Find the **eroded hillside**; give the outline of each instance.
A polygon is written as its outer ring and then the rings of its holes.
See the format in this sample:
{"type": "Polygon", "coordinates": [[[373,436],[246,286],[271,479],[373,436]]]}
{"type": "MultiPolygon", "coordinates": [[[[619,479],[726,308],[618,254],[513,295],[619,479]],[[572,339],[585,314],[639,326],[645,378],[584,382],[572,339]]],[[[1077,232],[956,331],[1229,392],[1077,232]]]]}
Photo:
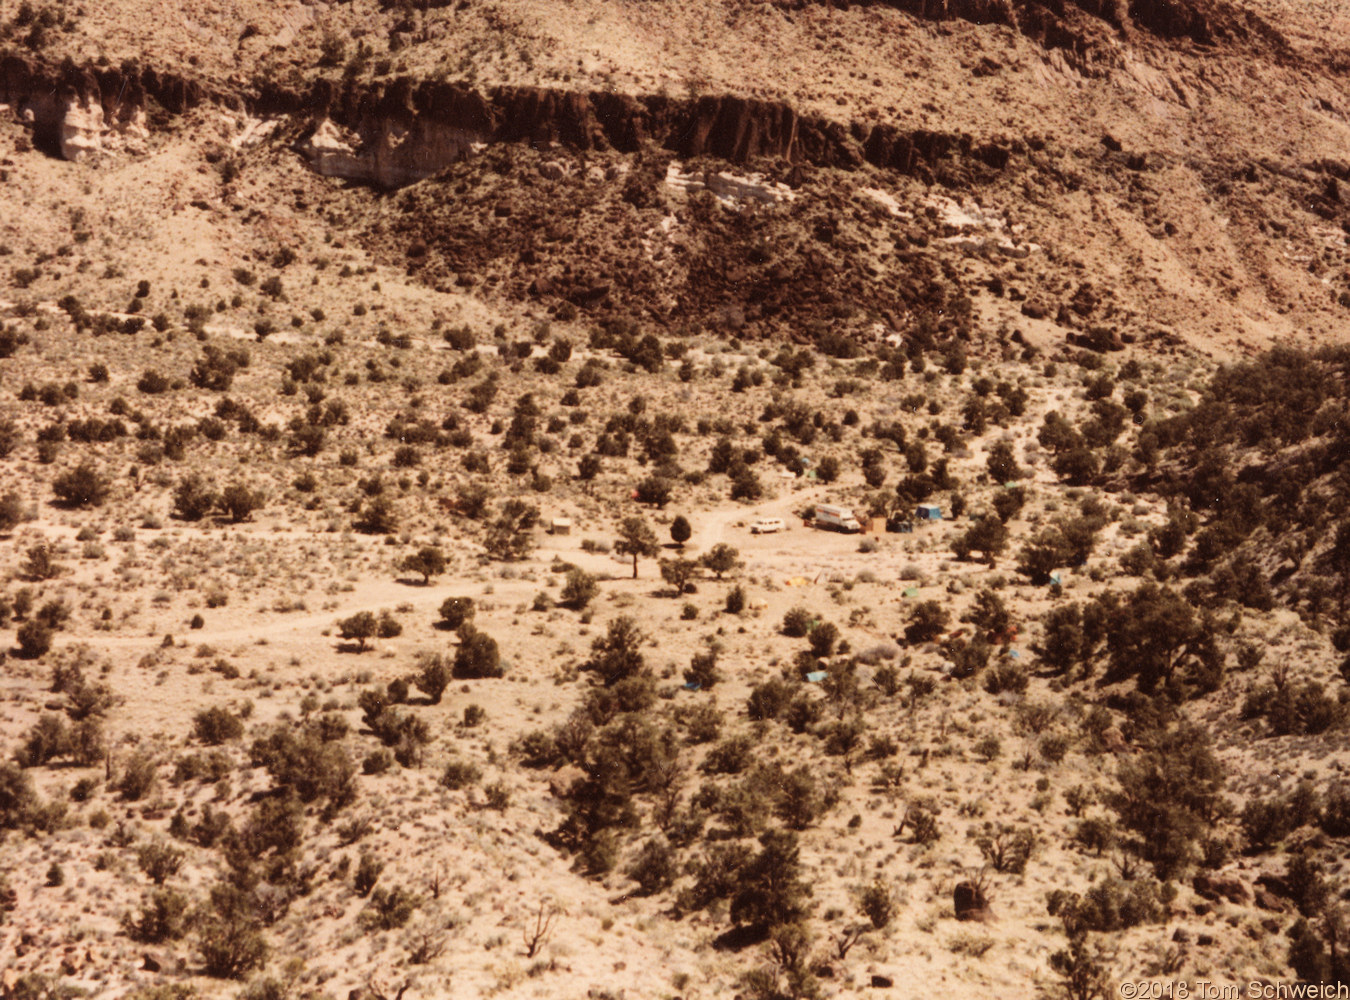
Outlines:
{"type": "Polygon", "coordinates": [[[1341,5],[1177,2],[578,3],[4,4],[0,13],[0,473],[0,995],[11,997],[587,997],[1102,996],[1128,981],[1214,983],[1251,997],[1277,985],[1344,982],[1347,720],[1347,209],[1341,5]]]}

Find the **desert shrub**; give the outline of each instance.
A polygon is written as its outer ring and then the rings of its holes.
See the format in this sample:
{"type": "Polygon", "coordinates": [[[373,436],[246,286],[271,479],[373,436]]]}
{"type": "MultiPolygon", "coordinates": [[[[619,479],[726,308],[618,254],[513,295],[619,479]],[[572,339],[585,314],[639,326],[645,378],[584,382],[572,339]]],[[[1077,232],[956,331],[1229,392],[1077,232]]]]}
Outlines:
{"type": "Polygon", "coordinates": [[[150,369],[146,369],[137,382],[137,389],[143,393],[150,394],[162,394],[171,388],[170,380],[157,371],[150,369]]]}
{"type": "Polygon", "coordinates": [[[671,485],[669,481],[661,477],[653,475],[645,478],[639,482],[636,488],[637,502],[659,508],[663,507],[669,502],[671,493],[671,485]]]}
{"type": "Polygon", "coordinates": [[[1036,834],[1029,828],[1000,823],[996,825],[988,824],[982,834],[976,838],[976,844],[988,864],[996,871],[1002,873],[1023,874],[1036,845],[1036,834]]]}
{"type": "Polygon", "coordinates": [[[145,750],[137,750],[122,763],[121,771],[112,787],[128,801],[136,801],[145,797],[157,783],[157,768],[153,757],[145,750]]]}
{"type": "Polygon", "coordinates": [[[439,704],[452,677],[453,666],[442,654],[424,652],[417,655],[417,670],[413,678],[417,687],[427,695],[432,704],[439,704]]]}
{"type": "Polygon", "coordinates": [[[1323,811],[1320,821],[1321,828],[1328,836],[1337,837],[1350,836],[1350,788],[1340,783],[1332,785],[1326,792],[1323,811]]]}
{"type": "Polygon", "coordinates": [[[259,490],[251,489],[243,483],[233,482],[226,486],[219,499],[220,506],[235,524],[245,521],[264,505],[267,497],[259,490]]]}
{"type": "Polygon", "coordinates": [[[397,512],[392,501],[387,496],[376,496],[368,500],[361,508],[353,526],[356,530],[366,534],[393,534],[397,529],[397,512]]]}
{"type": "Polygon", "coordinates": [[[344,619],[339,620],[337,624],[340,637],[347,640],[356,640],[358,644],[358,651],[364,651],[367,647],[367,642],[376,635],[378,628],[378,620],[374,613],[366,611],[357,613],[344,619]]]}
{"type": "Polygon", "coordinates": [[[156,944],[180,938],[186,933],[188,926],[189,899],[185,894],[173,889],[159,888],[148,894],[143,900],[139,913],[123,915],[122,925],[129,937],[138,942],[156,944]]]}
{"type": "Polygon", "coordinates": [[[381,638],[392,638],[401,635],[403,630],[402,624],[388,611],[384,609],[377,618],[376,635],[381,638]]]}
{"type": "Polygon", "coordinates": [[[936,638],[945,630],[950,619],[948,611],[940,602],[933,600],[920,602],[911,613],[911,620],[904,630],[905,640],[911,644],[929,642],[936,638]]]}
{"type": "Polygon", "coordinates": [[[200,907],[194,921],[197,927],[197,946],[201,957],[203,969],[208,975],[219,978],[239,979],[265,962],[267,948],[250,894],[226,881],[211,887],[209,902],[200,907]]]}
{"type": "Polygon", "coordinates": [[[516,498],[501,504],[496,517],[488,524],[483,542],[485,548],[491,558],[506,561],[516,561],[525,558],[533,548],[535,543],[533,531],[539,520],[539,508],[516,498]]]}
{"type": "Polygon", "coordinates": [[[1068,947],[1054,952],[1049,957],[1050,968],[1059,976],[1059,985],[1062,995],[1072,1000],[1089,1000],[1110,995],[1111,989],[1111,963],[1115,953],[1092,942],[1086,932],[1080,930],[1070,934],[1068,947]]]}
{"type": "Polygon", "coordinates": [[[888,926],[895,914],[897,907],[896,895],[892,886],[880,877],[868,884],[859,888],[856,893],[858,909],[870,922],[874,929],[880,930],[888,926]]]}
{"type": "Polygon", "coordinates": [[[62,503],[75,507],[100,506],[106,499],[110,488],[107,481],[90,462],[86,462],[53,480],[53,491],[62,503]]]}
{"type": "Polygon", "coordinates": [[[1020,693],[1026,690],[1029,680],[1028,676],[1024,668],[1013,662],[1001,661],[984,673],[984,686],[989,693],[996,695],[1005,692],[1011,692],[1020,693]]]}
{"type": "Polygon", "coordinates": [[[188,375],[191,385],[213,391],[225,392],[230,388],[234,375],[241,366],[239,361],[244,360],[247,364],[247,352],[227,352],[214,345],[207,345],[203,350],[203,354],[194,364],[188,375]],[[238,353],[243,353],[244,357],[240,358],[238,353]]]}
{"type": "Polygon", "coordinates": [[[176,785],[191,780],[198,780],[210,783],[216,782],[228,776],[234,769],[233,762],[227,753],[217,750],[187,754],[176,759],[172,780],[176,785]]]}
{"type": "Polygon", "coordinates": [[[38,658],[44,655],[50,650],[54,633],[53,629],[43,621],[33,619],[22,624],[17,631],[16,636],[18,644],[18,655],[23,658],[30,659],[38,658]]]}
{"type": "Polygon", "coordinates": [[[27,518],[27,508],[17,493],[11,491],[0,497],[0,533],[11,531],[27,518]]]}
{"type": "Polygon", "coordinates": [[[709,774],[740,774],[753,762],[755,742],[750,736],[743,734],[727,738],[710,749],[700,769],[709,774]]]}
{"type": "Polygon", "coordinates": [[[763,498],[763,486],[757,475],[749,468],[743,466],[733,472],[730,495],[732,500],[740,500],[753,501],[763,498]]]}
{"type": "Polygon", "coordinates": [[[224,708],[217,706],[198,713],[194,718],[194,736],[208,745],[214,746],[242,737],[244,729],[243,721],[235,714],[224,708]]]}
{"type": "Polygon", "coordinates": [[[675,559],[662,559],[659,564],[662,579],[670,585],[675,596],[681,596],[690,585],[690,581],[693,577],[696,569],[696,564],[690,560],[677,558],[675,559]]]}
{"type": "Polygon", "coordinates": [[[60,757],[70,755],[72,744],[70,729],[65,720],[60,716],[52,714],[42,714],[26,735],[20,748],[14,758],[24,767],[41,767],[60,757]]]}
{"type": "Polygon", "coordinates": [[[16,829],[25,823],[38,803],[30,776],[23,771],[17,763],[3,762],[0,766],[0,830],[16,829]]]}
{"type": "Polygon", "coordinates": [[[341,742],[324,740],[315,727],[296,731],[289,727],[279,726],[266,736],[255,740],[248,749],[253,764],[265,767],[273,779],[278,790],[294,792],[294,797],[304,804],[326,798],[329,810],[335,810],[349,803],[355,797],[354,766],[341,742]]]}
{"type": "Polygon", "coordinates": [[[805,636],[817,618],[813,613],[802,607],[798,606],[791,609],[785,613],[781,628],[782,633],[787,636],[797,638],[805,636]]]}
{"type": "Polygon", "coordinates": [[[1061,762],[1066,755],[1072,744],[1071,738],[1062,734],[1048,734],[1042,738],[1039,744],[1039,752],[1046,761],[1053,764],[1061,762]]]}
{"type": "Polygon", "coordinates": [[[1047,909],[1051,916],[1059,916],[1070,933],[1086,931],[1114,932],[1163,919],[1164,910],[1160,888],[1156,881],[1141,879],[1130,881],[1108,876],[1082,895],[1062,890],[1050,892],[1047,909]]]}
{"type": "Polygon", "coordinates": [[[876,670],[873,676],[873,683],[880,692],[887,697],[893,697],[900,689],[900,676],[898,670],[892,665],[883,665],[876,670]]]}
{"type": "Polygon", "coordinates": [[[400,564],[400,569],[409,572],[416,573],[422,576],[424,585],[429,584],[431,577],[445,573],[447,562],[444,552],[437,546],[424,546],[415,553],[410,554],[404,558],[400,564]]]}
{"type": "Polygon", "coordinates": [[[609,623],[606,634],[593,640],[590,658],[582,665],[582,669],[596,673],[606,687],[611,687],[627,679],[634,677],[644,670],[645,661],[640,649],[645,637],[632,617],[620,616],[609,623]]]}
{"type": "Polygon", "coordinates": [[[184,852],[163,841],[157,840],[137,848],[137,861],[139,866],[155,885],[162,885],[166,880],[179,872],[184,861],[184,852]]]}
{"type": "Polygon", "coordinates": [[[565,582],[560,594],[560,603],[575,610],[583,610],[598,593],[599,589],[594,576],[578,568],[568,571],[565,582]]]}
{"type": "Polygon", "coordinates": [[[803,765],[792,771],[781,774],[777,782],[778,797],[777,812],[791,830],[804,830],[817,820],[826,808],[827,798],[809,767],[803,765]]]}
{"type": "Polygon", "coordinates": [[[1284,877],[1291,898],[1304,917],[1315,917],[1325,911],[1331,889],[1326,881],[1324,868],[1304,846],[1290,853],[1284,877]]]}
{"type": "Polygon", "coordinates": [[[752,720],[776,719],[782,714],[792,700],[795,693],[795,687],[782,679],[771,679],[753,688],[747,700],[747,713],[752,720]]]}
{"type": "Polygon", "coordinates": [[[723,720],[721,712],[714,701],[703,701],[682,715],[682,719],[689,742],[696,744],[712,742],[719,737],[723,720]]]}
{"type": "Polygon", "coordinates": [[[1340,922],[1334,919],[1311,923],[1302,916],[1288,931],[1290,942],[1287,955],[1288,962],[1302,984],[1342,984],[1350,980],[1350,960],[1343,948],[1340,936],[1342,932],[1340,922]]]}
{"type": "Polygon", "coordinates": [[[1239,818],[1244,837],[1250,847],[1256,850],[1265,850],[1278,843],[1292,832],[1294,825],[1285,807],[1285,803],[1276,798],[1267,800],[1253,799],[1245,805],[1239,818]]]}
{"type": "Polygon", "coordinates": [[[452,671],[455,678],[464,679],[493,678],[502,676],[504,672],[497,643],[492,637],[465,622],[458,630],[459,642],[454,658],[452,671]]]}
{"type": "Polygon", "coordinates": [[[369,752],[362,762],[362,773],[371,776],[386,773],[396,764],[394,756],[388,749],[381,747],[369,752]]]}
{"type": "Polygon", "coordinates": [[[193,521],[199,520],[208,514],[218,501],[217,495],[209,489],[208,481],[201,474],[193,473],[180,481],[174,492],[174,502],[175,510],[182,519],[193,521]]]}
{"type": "Polygon", "coordinates": [[[638,883],[640,895],[647,896],[660,892],[672,885],[679,872],[676,856],[669,843],[661,836],[650,838],[644,845],[627,874],[638,883]]]}
{"type": "Polygon", "coordinates": [[[405,925],[422,901],[416,895],[401,887],[396,886],[391,888],[377,887],[370,893],[369,904],[361,915],[362,922],[382,930],[393,930],[405,925]]]}
{"type": "Polygon", "coordinates": [[[473,618],[475,609],[472,598],[466,597],[448,597],[441,603],[439,610],[439,627],[456,630],[473,618]]]}
{"type": "Polygon", "coordinates": [[[1109,799],[1124,827],[1140,835],[1139,852],[1152,863],[1159,875],[1165,877],[1192,860],[1196,843],[1226,808],[1221,792],[1224,782],[1223,770],[1212,753],[1207,735],[1195,726],[1182,725],[1147,735],[1148,745],[1144,752],[1120,763],[1117,774],[1121,789],[1109,799]]]}
{"type": "Polygon", "coordinates": [[[1346,717],[1346,706],[1327,693],[1323,685],[1315,681],[1305,681],[1259,686],[1251,691],[1244,702],[1243,715],[1247,718],[1264,718],[1272,735],[1319,734],[1342,724],[1346,717]]]}
{"type": "Polygon", "coordinates": [[[52,579],[64,572],[65,568],[56,562],[55,551],[53,547],[44,542],[28,548],[23,562],[20,567],[21,574],[29,580],[42,581],[52,579]]]}
{"type": "Polygon", "coordinates": [[[770,830],[760,836],[761,850],[747,860],[737,873],[737,888],[731,899],[729,913],[733,922],[750,927],[772,929],[800,920],[806,913],[806,902],[811,893],[811,887],[802,880],[797,837],[791,832],[770,830]]]}
{"type": "MultiPolygon", "coordinates": [[[[552,734],[543,730],[536,730],[523,734],[513,741],[510,748],[512,753],[520,757],[522,765],[529,768],[539,768],[556,766],[564,762],[567,758],[566,752],[552,734]]],[[[587,722],[581,737],[582,744],[589,738],[590,728],[587,722]]]]}
{"type": "Polygon", "coordinates": [[[445,765],[440,781],[443,786],[451,790],[460,790],[477,784],[481,777],[481,770],[471,762],[463,760],[452,760],[445,765]]]}
{"type": "Polygon", "coordinates": [[[687,683],[697,684],[701,689],[706,690],[712,688],[721,678],[720,672],[717,668],[717,663],[720,650],[716,645],[702,652],[694,654],[691,659],[690,666],[684,672],[684,678],[687,683]]]}
{"type": "Polygon", "coordinates": [[[1239,817],[1244,836],[1249,846],[1255,850],[1265,850],[1283,840],[1296,829],[1318,822],[1321,811],[1316,793],[1311,783],[1304,781],[1288,794],[1265,799],[1254,798],[1248,801],[1239,817]]]}

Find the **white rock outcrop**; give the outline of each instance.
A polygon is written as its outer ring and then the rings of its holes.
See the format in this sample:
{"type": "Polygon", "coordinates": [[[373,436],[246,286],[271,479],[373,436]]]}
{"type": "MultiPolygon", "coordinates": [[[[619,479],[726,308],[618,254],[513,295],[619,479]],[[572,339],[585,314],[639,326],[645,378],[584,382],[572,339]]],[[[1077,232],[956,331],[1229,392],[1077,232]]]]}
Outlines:
{"type": "Polygon", "coordinates": [[[751,201],[768,204],[795,200],[796,194],[785,184],[770,181],[761,174],[743,176],[724,171],[684,171],[679,163],[672,161],[668,167],[665,182],[669,187],[687,194],[707,190],[720,200],[731,203],[751,201]]]}
{"type": "Polygon", "coordinates": [[[120,117],[107,115],[100,104],[72,97],[58,110],[57,137],[62,158],[72,162],[81,162],[104,153],[118,151],[141,152],[139,141],[148,137],[149,133],[144,121],[144,111],[137,110],[120,117]]]}
{"type": "Polygon", "coordinates": [[[377,184],[389,188],[399,187],[429,177],[482,148],[481,137],[469,131],[433,123],[418,122],[411,129],[393,121],[380,121],[358,130],[344,128],[329,118],[324,118],[299,145],[299,150],[320,175],[377,184]]]}

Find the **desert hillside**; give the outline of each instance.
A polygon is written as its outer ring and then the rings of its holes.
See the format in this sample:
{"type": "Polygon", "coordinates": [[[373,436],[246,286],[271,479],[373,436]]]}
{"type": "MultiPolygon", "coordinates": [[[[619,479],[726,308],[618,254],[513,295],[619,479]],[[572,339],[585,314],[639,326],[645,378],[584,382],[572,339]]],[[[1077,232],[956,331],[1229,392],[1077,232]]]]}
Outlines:
{"type": "Polygon", "coordinates": [[[1101,0],[258,2],[0,2],[0,998],[417,1000],[435,997],[723,998],[1224,996],[1345,984],[1350,816],[1350,345],[1350,134],[1345,87],[1350,4],[1202,0],[1101,0]]]}

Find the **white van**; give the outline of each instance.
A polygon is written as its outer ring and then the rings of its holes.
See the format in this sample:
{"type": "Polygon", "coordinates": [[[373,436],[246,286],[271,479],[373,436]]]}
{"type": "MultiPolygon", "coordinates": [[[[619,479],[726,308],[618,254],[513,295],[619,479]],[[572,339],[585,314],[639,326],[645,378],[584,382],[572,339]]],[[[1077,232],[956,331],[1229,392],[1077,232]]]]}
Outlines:
{"type": "Polygon", "coordinates": [[[781,518],[761,518],[751,524],[750,528],[751,534],[762,534],[777,533],[786,530],[786,522],[781,518]]]}
{"type": "Polygon", "coordinates": [[[814,527],[840,531],[847,533],[857,533],[861,531],[861,526],[850,508],[839,506],[822,504],[815,507],[814,520],[814,527]]]}

